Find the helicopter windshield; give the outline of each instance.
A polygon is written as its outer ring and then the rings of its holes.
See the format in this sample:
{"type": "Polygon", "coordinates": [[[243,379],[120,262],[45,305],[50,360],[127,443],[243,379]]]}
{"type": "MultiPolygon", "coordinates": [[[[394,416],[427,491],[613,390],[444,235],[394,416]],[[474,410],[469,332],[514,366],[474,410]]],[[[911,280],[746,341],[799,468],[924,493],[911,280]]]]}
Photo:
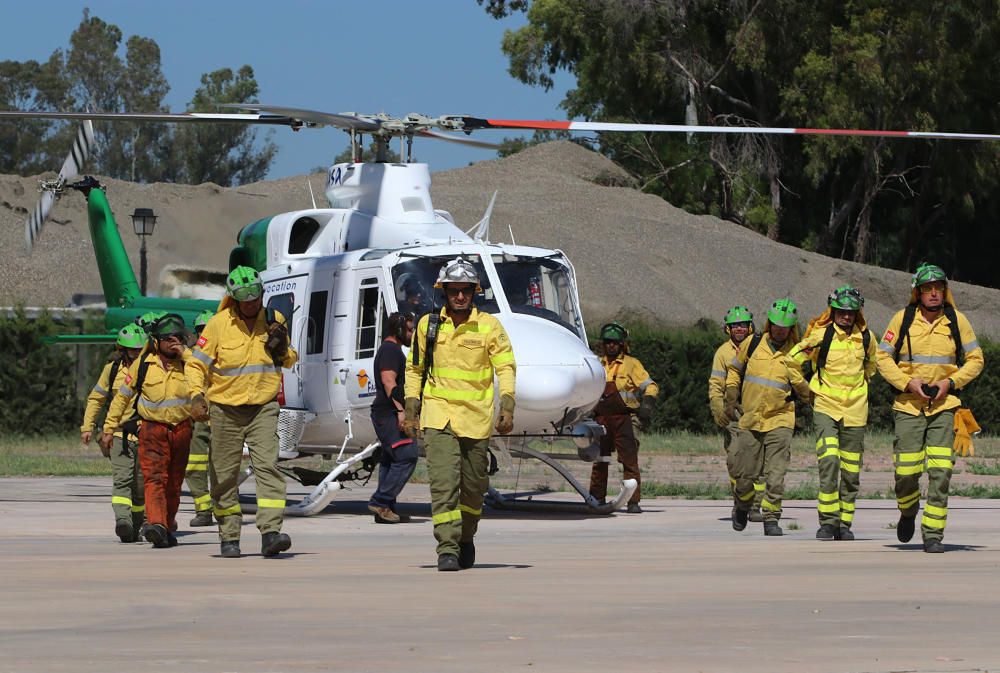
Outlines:
{"type": "MultiPolygon", "coordinates": [[[[405,259],[393,267],[392,272],[394,292],[400,312],[412,312],[417,318],[431,311],[435,304],[440,307],[443,303],[443,296],[434,287],[440,268],[455,257],[453,255],[441,257],[421,257],[405,259]]],[[[474,265],[478,273],[482,292],[475,295],[475,305],[481,311],[496,314],[499,309],[490,281],[479,255],[466,255],[463,257],[474,265]]]]}
{"type": "Polygon", "coordinates": [[[509,305],[512,312],[540,317],[558,324],[578,335],[582,335],[582,322],[575,302],[569,268],[556,257],[551,256],[543,257],[521,256],[506,254],[493,256],[493,261],[509,305]]]}

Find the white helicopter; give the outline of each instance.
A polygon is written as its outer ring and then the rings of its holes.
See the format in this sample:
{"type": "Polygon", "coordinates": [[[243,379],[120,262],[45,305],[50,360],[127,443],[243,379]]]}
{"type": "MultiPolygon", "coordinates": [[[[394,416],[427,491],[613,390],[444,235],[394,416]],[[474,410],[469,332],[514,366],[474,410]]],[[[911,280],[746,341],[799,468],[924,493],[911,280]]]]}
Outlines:
{"type": "MultiPolygon", "coordinates": [[[[463,232],[447,212],[432,207],[428,165],[411,162],[413,137],[429,137],[493,149],[494,145],[447,133],[499,129],[540,129],[582,131],[855,135],[997,141],[1000,135],[959,133],[498,120],[451,114],[434,118],[414,113],[398,119],[384,114],[330,113],[257,104],[233,106],[235,113],[83,113],[0,111],[0,117],[198,123],[239,123],[285,125],[295,129],[331,126],[350,133],[353,157],[359,158],[365,134],[375,142],[376,163],[347,162],[330,167],[325,193],[330,207],[289,212],[262,219],[241,229],[229,263],[257,267],[265,283],[265,302],[291,318],[290,336],[301,357],[296,367],[283,372],[279,432],[282,459],[308,454],[336,456],[335,466],[302,501],[286,509],[290,515],[309,515],[323,510],[343,483],[371,470],[378,445],[368,415],[374,393],[373,362],[384,318],[393,310],[423,312],[433,309],[432,284],[441,264],[462,255],[479,269],[483,291],[477,298],[478,307],[497,316],[509,333],[517,364],[515,428],[511,439],[495,437],[494,446],[502,453],[541,460],[562,475],[583,499],[582,507],[592,513],[611,513],[634,493],[635,480],[626,480],[616,498],[600,505],[559,461],[568,458],[596,461],[604,428],[588,417],[603,390],[605,375],[600,362],[587,345],[573,266],[562,251],[490,242],[489,228],[492,200],[482,221],[463,232]],[[577,453],[550,454],[528,445],[534,439],[572,439],[577,453]],[[388,162],[389,141],[399,137],[402,163],[388,162]]],[[[508,497],[491,489],[487,502],[495,507],[545,506],[508,497]]]]}

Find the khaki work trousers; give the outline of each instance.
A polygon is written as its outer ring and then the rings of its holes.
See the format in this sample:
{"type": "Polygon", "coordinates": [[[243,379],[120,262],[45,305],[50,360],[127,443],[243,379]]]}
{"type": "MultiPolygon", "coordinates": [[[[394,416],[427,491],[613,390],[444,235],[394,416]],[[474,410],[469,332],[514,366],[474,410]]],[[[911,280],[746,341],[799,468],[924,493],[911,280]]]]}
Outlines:
{"type": "Polygon", "coordinates": [[[628,503],[638,503],[641,498],[641,479],[638,456],[639,444],[631,414],[600,416],[596,417],[597,422],[605,426],[606,434],[600,439],[600,457],[593,463],[589,491],[590,495],[602,501],[606,499],[607,494],[610,457],[613,453],[617,453],[618,460],[623,466],[623,479],[636,479],[637,487],[628,503]]]}
{"type": "Polygon", "coordinates": [[[922,414],[915,416],[898,411],[893,412],[895,427],[894,458],[895,478],[895,491],[898,508],[903,516],[916,517],[920,502],[920,477],[925,470],[928,475],[927,497],[921,522],[921,532],[925,542],[942,540],[947,521],[947,509],[949,489],[953,466],[954,420],[954,409],[929,416],[922,414]]]}
{"type": "Polygon", "coordinates": [[[448,424],[443,430],[424,429],[424,446],[427,462],[431,499],[433,528],[437,546],[437,554],[459,554],[459,542],[471,542],[476,534],[481,516],[484,496],[489,486],[487,471],[489,438],[475,439],[457,436],[448,424]]]}
{"type": "Polygon", "coordinates": [[[256,481],[257,507],[256,524],[261,534],[281,531],[286,492],[285,478],[277,469],[278,448],[277,427],[279,405],[275,400],[265,404],[235,406],[212,404],[210,410],[211,435],[210,472],[214,513],[219,522],[220,539],[224,542],[240,540],[242,513],[239,500],[238,484],[244,443],[248,446],[251,464],[256,481]]]}
{"type": "Polygon", "coordinates": [[[209,464],[211,433],[209,422],[195,422],[193,428],[189,454],[185,474],[188,489],[194,502],[195,512],[209,511],[212,509],[211,496],[209,490],[209,464]]]}
{"type": "Polygon", "coordinates": [[[754,482],[758,475],[764,474],[765,492],[760,505],[764,521],[777,521],[781,518],[785,476],[790,458],[790,451],[793,429],[781,427],[765,432],[741,429],[734,439],[729,466],[730,473],[735,475],[734,502],[736,507],[742,511],[749,511],[755,494],[754,482]]]}
{"type": "Polygon", "coordinates": [[[848,528],[852,525],[855,513],[855,505],[860,485],[860,473],[863,463],[864,439],[866,430],[865,426],[845,427],[843,420],[837,421],[823,413],[817,412],[813,414],[816,433],[816,450],[818,465],[819,488],[817,510],[820,525],[830,525],[834,527],[848,528]]]}
{"type": "Polygon", "coordinates": [[[169,531],[175,528],[185,466],[187,462],[191,433],[191,423],[190,419],[174,426],[144,419],[139,429],[139,459],[143,474],[147,519],[148,523],[162,525],[169,531]]]}
{"type": "MultiPolygon", "coordinates": [[[[729,467],[731,463],[731,450],[733,446],[733,440],[740,430],[739,426],[737,421],[732,421],[724,428],[720,428],[723,438],[724,453],[727,461],[727,470],[730,481],[731,492],[735,497],[735,477],[729,467]]],[[[752,511],[759,511],[761,507],[761,502],[765,492],[765,485],[762,473],[756,477],[754,483],[754,496],[751,508],[752,511]]]]}
{"type": "Polygon", "coordinates": [[[111,447],[110,460],[112,467],[112,506],[116,522],[128,522],[137,533],[140,529],[145,519],[145,499],[143,477],[138,458],[138,443],[131,439],[127,442],[115,436],[111,447]]]}

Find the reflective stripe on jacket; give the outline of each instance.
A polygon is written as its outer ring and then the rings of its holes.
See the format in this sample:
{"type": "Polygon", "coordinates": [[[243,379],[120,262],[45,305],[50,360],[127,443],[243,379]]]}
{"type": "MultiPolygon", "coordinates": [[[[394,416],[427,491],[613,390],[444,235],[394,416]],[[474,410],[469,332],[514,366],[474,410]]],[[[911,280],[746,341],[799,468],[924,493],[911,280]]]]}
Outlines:
{"type": "Polygon", "coordinates": [[[148,362],[136,410],[142,419],[174,425],[183,421],[190,417],[190,396],[185,371],[185,364],[190,361],[190,350],[185,349],[183,357],[176,360],[167,360],[165,366],[157,354],[149,353],[135,360],[130,367],[123,383],[118,389],[105,422],[105,431],[121,426],[123,414],[130,408],[136,391],[138,372],[141,360],[148,362]]]}
{"type": "Polygon", "coordinates": [[[83,420],[81,427],[81,432],[92,431],[96,425],[101,411],[109,399],[113,399],[114,394],[123,383],[128,369],[123,365],[119,365],[114,382],[109,381],[110,373],[114,363],[110,362],[104,366],[97,382],[88,395],[83,420]]]}
{"type": "Polygon", "coordinates": [[[970,382],[983,370],[984,356],[971,325],[963,313],[956,311],[960,336],[965,350],[965,361],[960,369],[956,363],[954,346],[949,319],[942,313],[932,322],[927,322],[918,308],[909,329],[909,338],[899,336],[904,311],[896,312],[878,346],[877,363],[879,372],[888,383],[901,392],[896,397],[892,409],[911,415],[927,414],[932,415],[961,406],[961,401],[952,394],[928,408],[923,399],[905,389],[911,379],[919,378],[929,385],[937,381],[952,378],[959,390],[970,382]],[[898,365],[893,359],[898,348],[900,355],[898,365]]]}
{"type": "Polygon", "coordinates": [[[739,387],[741,373],[743,373],[742,407],[743,413],[739,420],[739,426],[744,429],[765,432],[781,427],[794,428],[795,417],[793,401],[788,399],[792,389],[785,357],[793,345],[789,339],[777,352],[772,349],[770,339],[764,336],[748,362],[747,355],[752,339],[748,338],[742,343],[736,356],[732,362],[727,375],[726,387],[739,387]]]}
{"type": "MultiPolygon", "coordinates": [[[[493,316],[474,307],[468,320],[457,328],[442,308],[433,360],[423,392],[421,427],[442,430],[449,424],[458,436],[476,439],[488,438],[491,434],[494,408],[494,373],[499,386],[499,394],[514,396],[516,366],[509,338],[501,323],[493,316]]],[[[426,359],[426,340],[429,314],[420,319],[414,334],[415,347],[408,354],[405,381],[405,398],[418,398],[426,359]],[[420,366],[413,364],[414,350],[420,350],[420,366]]]]}
{"type": "Polygon", "coordinates": [[[859,427],[867,425],[868,413],[868,383],[876,370],[876,346],[874,338],[870,338],[866,360],[862,328],[855,324],[850,335],[834,323],[834,331],[825,366],[821,372],[815,373],[815,366],[826,331],[826,326],[814,330],[791,349],[786,359],[791,382],[795,384],[804,383],[802,365],[809,360],[813,363],[814,373],[808,387],[815,394],[814,409],[838,421],[843,420],[845,427],[859,427]]]}
{"type": "Polygon", "coordinates": [[[727,375],[732,362],[738,352],[738,347],[731,339],[727,339],[727,341],[718,348],[713,358],[712,368],[708,382],[708,397],[710,401],[716,399],[723,399],[727,375]]]}
{"type": "MultiPolygon", "coordinates": [[[[276,366],[264,347],[267,340],[266,316],[263,306],[255,319],[252,331],[248,329],[245,322],[238,314],[238,306],[231,304],[212,317],[203,329],[186,370],[191,394],[205,393],[208,401],[231,406],[266,404],[276,398],[281,380],[281,368],[276,366]]],[[[290,347],[280,366],[287,368],[295,364],[297,357],[296,351],[290,347]]],[[[276,320],[285,324],[284,316],[275,311],[276,320]]]]}
{"type": "Polygon", "coordinates": [[[641,398],[648,395],[655,398],[659,391],[657,384],[653,381],[641,363],[637,358],[621,353],[618,357],[610,361],[605,355],[600,359],[605,369],[607,382],[614,382],[619,393],[627,406],[634,411],[640,407],[641,398]]]}

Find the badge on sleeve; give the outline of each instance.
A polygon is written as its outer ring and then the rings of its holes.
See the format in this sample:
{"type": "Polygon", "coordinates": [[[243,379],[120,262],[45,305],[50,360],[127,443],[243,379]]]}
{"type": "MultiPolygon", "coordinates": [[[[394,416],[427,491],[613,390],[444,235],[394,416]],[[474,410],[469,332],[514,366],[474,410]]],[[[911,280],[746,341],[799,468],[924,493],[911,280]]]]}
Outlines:
{"type": "Polygon", "coordinates": [[[203,335],[198,338],[196,345],[198,347],[203,347],[207,342],[207,338],[203,335]]]}
{"type": "Polygon", "coordinates": [[[887,330],[884,336],[884,341],[888,343],[892,343],[895,339],[895,335],[891,330],[887,330]]]}

